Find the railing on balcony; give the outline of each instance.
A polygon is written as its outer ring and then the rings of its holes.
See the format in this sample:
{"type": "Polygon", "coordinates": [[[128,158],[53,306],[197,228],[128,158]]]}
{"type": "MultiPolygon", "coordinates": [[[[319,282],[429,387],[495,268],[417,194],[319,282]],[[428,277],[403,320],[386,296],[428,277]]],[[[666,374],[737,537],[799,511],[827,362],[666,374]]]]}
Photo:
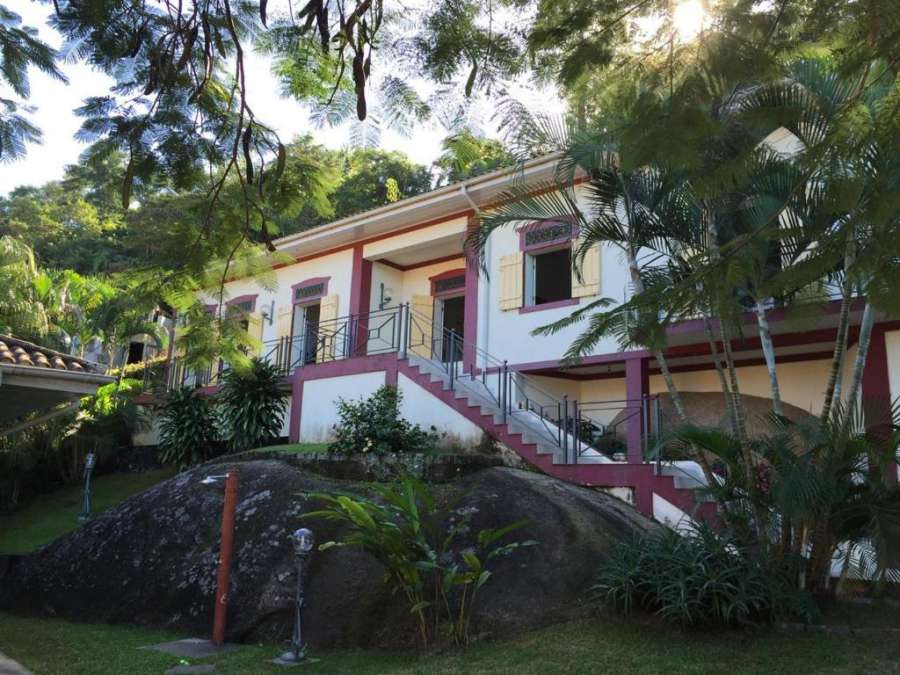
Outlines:
{"type": "MultiPolygon", "coordinates": [[[[627,456],[625,440],[636,422],[640,425],[643,460],[660,460],[655,449],[663,427],[658,397],[650,396],[637,400],[580,401],[546,391],[533,378],[510,367],[506,361],[493,356],[454,331],[437,326],[431,317],[419,314],[407,303],[396,307],[324,321],[291,335],[264,342],[261,357],[275,366],[281,375],[287,377],[298,369],[351,358],[391,353],[404,357],[414,355],[424,360],[431,369],[444,374],[451,390],[464,387],[473,395],[493,404],[503,423],[516,419],[525,422],[548,443],[559,447],[562,462],[574,464],[585,460],[586,455],[597,453],[613,461],[623,461],[627,456]]],[[[204,369],[192,369],[179,362],[171,369],[169,386],[215,386],[229,367],[221,362],[204,369]]]]}
{"type": "Polygon", "coordinates": [[[285,377],[302,366],[339,360],[353,357],[396,352],[400,351],[402,318],[405,305],[395,308],[348,316],[322,322],[317,325],[308,325],[299,333],[263,343],[262,358],[276,366],[285,377]]]}

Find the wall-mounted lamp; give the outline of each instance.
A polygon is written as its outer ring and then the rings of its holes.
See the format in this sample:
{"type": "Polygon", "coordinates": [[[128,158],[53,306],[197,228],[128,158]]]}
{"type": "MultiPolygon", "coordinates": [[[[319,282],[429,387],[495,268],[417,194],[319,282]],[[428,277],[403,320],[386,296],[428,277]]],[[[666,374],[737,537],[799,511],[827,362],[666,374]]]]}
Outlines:
{"type": "Polygon", "coordinates": [[[386,287],[383,281],[380,285],[380,292],[379,309],[382,310],[386,307],[389,306],[392,301],[392,297],[393,291],[390,287],[386,287]]]}
{"type": "Polygon", "coordinates": [[[270,327],[273,323],[275,311],[275,302],[274,297],[271,302],[269,307],[263,307],[261,310],[261,316],[264,321],[266,321],[270,327]]]}

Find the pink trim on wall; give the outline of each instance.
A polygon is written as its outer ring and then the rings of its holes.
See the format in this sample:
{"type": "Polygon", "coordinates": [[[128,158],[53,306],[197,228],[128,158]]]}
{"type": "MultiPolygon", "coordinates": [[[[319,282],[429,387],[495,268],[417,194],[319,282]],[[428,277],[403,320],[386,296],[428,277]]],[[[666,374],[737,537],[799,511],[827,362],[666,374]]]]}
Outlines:
{"type": "Polygon", "coordinates": [[[241,303],[247,302],[251,302],[251,307],[249,311],[251,313],[255,311],[256,307],[256,301],[258,297],[258,294],[245,294],[226,301],[225,305],[228,307],[234,306],[241,303]]]}
{"type": "Polygon", "coordinates": [[[373,261],[383,264],[397,270],[405,272],[439,264],[446,262],[457,260],[463,261],[464,257],[459,253],[408,265],[402,265],[391,261],[387,259],[381,259],[373,261]]]}
{"type": "MultiPolygon", "coordinates": [[[[890,410],[892,400],[888,370],[888,362],[885,335],[886,331],[883,326],[875,326],[872,332],[861,383],[862,393],[862,404],[864,412],[867,435],[888,455],[893,455],[895,449],[886,442],[890,436],[892,425],[890,410]]],[[[897,473],[896,462],[890,461],[886,473],[886,480],[893,484],[897,482],[897,473]]]]}
{"type": "Polygon", "coordinates": [[[385,373],[385,383],[387,386],[398,387],[398,374],[399,376],[397,362],[395,359],[392,363],[388,364],[385,373]]]}
{"type": "Polygon", "coordinates": [[[429,277],[430,285],[430,293],[432,297],[438,298],[442,298],[458,296],[465,294],[465,282],[463,286],[445,291],[439,292],[435,291],[436,282],[446,279],[454,278],[465,277],[467,272],[466,268],[460,268],[449,270],[433,276],[429,277]]]}
{"type": "MultiPolygon", "coordinates": [[[[463,370],[471,373],[475,372],[476,366],[478,331],[478,303],[479,269],[478,257],[474,251],[466,250],[465,275],[464,320],[463,370]]],[[[478,226],[476,217],[470,217],[467,226],[467,232],[469,233],[478,226]]]]}
{"type": "Polygon", "coordinates": [[[328,294],[328,287],[330,280],[330,275],[323,277],[317,277],[306,279],[291,286],[291,294],[292,304],[299,305],[315,302],[328,294]],[[323,289],[321,294],[314,296],[305,297],[298,300],[296,297],[296,289],[303,288],[317,285],[323,283],[323,289]]]}
{"type": "Polygon", "coordinates": [[[630,416],[627,421],[626,432],[626,454],[628,462],[636,464],[644,461],[642,440],[643,432],[643,418],[641,403],[649,394],[649,358],[632,358],[625,362],[626,398],[628,402],[626,409],[630,416]]]}
{"type": "Polygon", "coordinates": [[[569,298],[552,302],[533,305],[523,306],[518,309],[518,313],[522,314],[535,312],[569,306],[578,305],[580,301],[580,298],[569,298]]]}
{"type": "Polygon", "coordinates": [[[366,316],[370,310],[372,275],[372,261],[365,259],[363,253],[363,247],[361,244],[354,247],[353,252],[353,260],[351,274],[351,285],[349,305],[349,314],[362,317],[356,322],[355,328],[356,332],[354,348],[354,353],[361,354],[365,352],[368,341],[368,322],[366,316]]]}

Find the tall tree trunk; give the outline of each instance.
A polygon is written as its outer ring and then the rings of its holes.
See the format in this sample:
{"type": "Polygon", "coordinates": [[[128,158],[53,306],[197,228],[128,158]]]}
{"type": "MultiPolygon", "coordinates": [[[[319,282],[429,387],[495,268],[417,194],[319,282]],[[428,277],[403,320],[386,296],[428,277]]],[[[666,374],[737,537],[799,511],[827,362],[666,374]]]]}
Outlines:
{"type": "Polygon", "coordinates": [[[840,401],[843,375],[843,368],[850,323],[850,306],[852,302],[852,296],[853,286],[849,278],[849,272],[856,259],[856,245],[855,236],[851,236],[845,248],[844,261],[844,275],[841,286],[842,298],[838,326],[829,378],[826,386],[825,397],[821,417],[823,423],[828,421],[834,401],[840,401]]]}
{"type": "Polygon", "coordinates": [[[875,319],[874,308],[867,300],[861,321],[857,355],[855,360],[850,389],[847,398],[847,405],[851,407],[856,405],[856,400],[859,394],[864,369],[866,362],[867,354],[875,319]]]}
{"type": "Polygon", "coordinates": [[[747,439],[746,424],[746,417],[740,391],[740,387],[731,346],[731,338],[723,324],[720,318],[720,339],[722,343],[726,369],[729,376],[730,389],[732,401],[732,405],[735,412],[735,421],[738,431],[738,436],[742,441],[747,439]]]}
{"type": "Polygon", "coordinates": [[[757,301],[755,305],[755,310],[759,332],[760,340],[768,372],[770,384],[770,392],[772,397],[773,411],[776,415],[783,415],[783,410],[777,374],[774,347],[764,305],[761,301],[757,301]]]}
{"type": "Polygon", "coordinates": [[[828,422],[833,402],[840,400],[842,373],[850,322],[850,306],[852,302],[852,290],[850,284],[845,281],[842,287],[842,298],[839,319],[832,360],[825,392],[825,397],[821,414],[821,421],[828,422]]]}
{"type": "Polygon", "coordinates": [[[731,429],[735,436],[739,436],[737,421],[737,417],[734,408],[734,401],[718,351],[709,316],[704,313],[704,330],[710,349],[711,354],[720,383],[721,390],[722,390],[731,429]]]}

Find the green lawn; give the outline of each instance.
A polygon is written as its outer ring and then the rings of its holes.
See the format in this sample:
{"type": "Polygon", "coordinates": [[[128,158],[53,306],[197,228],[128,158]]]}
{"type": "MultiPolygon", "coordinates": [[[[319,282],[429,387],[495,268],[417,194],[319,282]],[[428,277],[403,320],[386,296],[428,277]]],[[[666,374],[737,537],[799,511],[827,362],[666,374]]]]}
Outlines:
{"type": "Polygon", "coordinates": [[[329,443],[297,443],[295,444],[287,444],[268,446],[255,449],[254,452],[278,452],[288,454],[292,454],[323,453],[327,452],[329,443]]]}
{"type": "MultiPolygon", "coordinates": [[[[77,516],[81,509],[82,490],[80,486],[71,486],[49,494],[39,496],[30,504],[15,514],[0,517],[0,553],[27,553],[78,527],[77,516]]],[[[175,468],[166,468],[147,472],[115,474],[100,476],[93,481],[93,513],[98,514],[118,504],[127,498],[175,474],[175,468]]]]}
{"type": "MultiPolygon", "coordinates": [[[[595,619],[561,624],[505,641],[480,643],[466,650],[427,655],[354,650],[314,651],[310,654],[322,660],[307,669],[318,673],[377,674],[450,674],[505,673],[527,675],[610,673],[715,673],[767,675],[813,673],[900,673],[900,646],[895,638],[740,632],[713,635],[691,634],[635,623],[595,619]]],[[[24,618],[0,614],[0,650],[40,675],[98,675],[126,673],[156,675],[179,663],[179,658],[136,649],[144,645],[185,637],[174,633],[128,627],[70,623],[61,620],[24,618]]],[[[284,673],[282,669],[267,662],[281,651],[273,645],[251,645],[231,654],[191,663],[215,663],[217,673],[284,673]]]]}

